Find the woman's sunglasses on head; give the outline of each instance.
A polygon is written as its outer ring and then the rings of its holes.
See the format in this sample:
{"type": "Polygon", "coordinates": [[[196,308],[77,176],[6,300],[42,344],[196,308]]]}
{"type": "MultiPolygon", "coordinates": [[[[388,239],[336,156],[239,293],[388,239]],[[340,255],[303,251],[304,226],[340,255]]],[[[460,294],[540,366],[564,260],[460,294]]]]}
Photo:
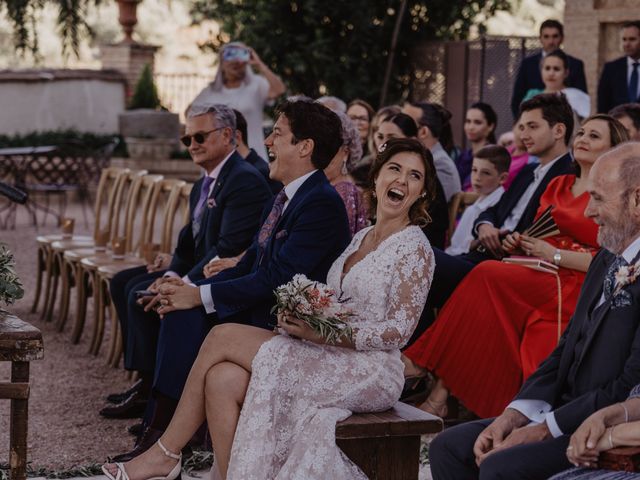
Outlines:
{"type": "Polygon", "coordinates": [[[206,139],[208,135],[216,131],[223,129],[225,127],[220,127],[207,131],[201,132],[197,132],[192,135],[185,135],[180,138],[181,143],[187,147],[191,145],[192,140],[199,144],[203,144],[206,139]]]}

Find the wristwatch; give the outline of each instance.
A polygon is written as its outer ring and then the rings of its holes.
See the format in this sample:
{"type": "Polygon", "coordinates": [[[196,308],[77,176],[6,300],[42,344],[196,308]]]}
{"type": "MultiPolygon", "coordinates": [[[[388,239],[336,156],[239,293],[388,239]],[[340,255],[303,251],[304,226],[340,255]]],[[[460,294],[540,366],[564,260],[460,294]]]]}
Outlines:
{"type": "Polygon", "coordinates": [[[561,253],[559,249],[556,249],[554,254],[553,257],[553,263],[558,266],[559,266],[562,259],[561,253]]]}

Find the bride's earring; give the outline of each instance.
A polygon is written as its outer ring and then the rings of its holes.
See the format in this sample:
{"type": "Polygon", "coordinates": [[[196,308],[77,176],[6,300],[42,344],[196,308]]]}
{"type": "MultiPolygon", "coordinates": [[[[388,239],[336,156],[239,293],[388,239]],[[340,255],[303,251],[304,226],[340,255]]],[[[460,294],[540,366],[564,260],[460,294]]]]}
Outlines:
{"type": "Polygon", "coordinates": [[[347,167],[347,163],[346,159],[345,159],[342,164],[342,166],[341,171],[342,175],[347,175],[349,173],[347,167]]]}

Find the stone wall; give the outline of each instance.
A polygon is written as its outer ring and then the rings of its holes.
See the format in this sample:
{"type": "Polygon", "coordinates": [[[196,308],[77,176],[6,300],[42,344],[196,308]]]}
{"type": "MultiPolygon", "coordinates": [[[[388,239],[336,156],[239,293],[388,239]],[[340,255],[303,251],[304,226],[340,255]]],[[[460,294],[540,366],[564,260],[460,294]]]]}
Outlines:
{"type": "Polygon", "coordinates": [[[583,60],[590,94],[595,112],[597,86],[598,80],[604,63],[619,57],[623,55],[621,47],[620,34],[620,25],[627,21],[640,19],[640,0],[565,0],[564,26],[565,34],[564,47],[566,52],[583,60]]]}
{"type": "Polygon", "coordinates": [[[112,134],[118,132],[118,114],[125,110],[125,80],[119,72],[112,71],[90,70],[38,69],[39,70],[0,71],[0,131],[4,134],[24,134],[37,131],[69,129],[100,134],[112,134]]]}

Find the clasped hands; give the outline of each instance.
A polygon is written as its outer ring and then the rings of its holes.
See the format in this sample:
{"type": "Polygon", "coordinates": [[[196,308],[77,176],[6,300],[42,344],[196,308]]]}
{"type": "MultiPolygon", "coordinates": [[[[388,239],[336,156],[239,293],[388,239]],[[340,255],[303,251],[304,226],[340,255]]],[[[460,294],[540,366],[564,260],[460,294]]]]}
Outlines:
{"type": "Polygon", "coordinates": [[[612,446],[609,441],[609,437],[606,433],[610,427],[608,427],[604,413],[601,410],[593,414],[584,421],[571,437],[569,445],[566,452],[568,460],[575,466],[592,467],[596,467],[600,452],[610,449],[612,446]]]}
{"type": "Polygon", "coordinates": [[[185,283],[182,279],[175,277],[162,277],[155,280],[147,289],[157,295],[138,298],[138,304],[143,305],[145,311],[155,310],[161,317],[170,312],[177,310],[184,310],[194,308],[202,304],[199,288],[193,285],[185,283]]]}
{"type": "Polygon", "coordinates": [[[529,426],[530,420],[517,410],[508,408],[486,428],[479,435],[474,445],[473,451],[476,458],[476,463],[479,467],[483,461],[492,454],[515,446],[537,442],[548,439],[551,435],[546,422],[529,426]]]}

